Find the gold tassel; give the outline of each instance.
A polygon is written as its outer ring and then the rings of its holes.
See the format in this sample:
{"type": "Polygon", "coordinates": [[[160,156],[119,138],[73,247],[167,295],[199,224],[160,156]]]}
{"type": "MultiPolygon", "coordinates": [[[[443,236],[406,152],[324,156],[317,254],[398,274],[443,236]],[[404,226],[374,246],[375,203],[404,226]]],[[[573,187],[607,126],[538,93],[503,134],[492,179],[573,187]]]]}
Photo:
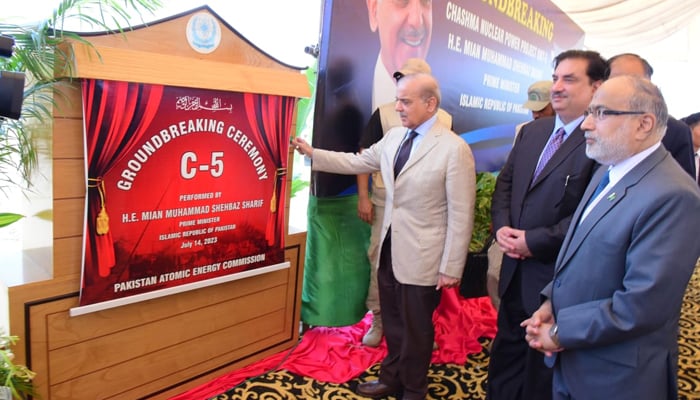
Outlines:
{"type": "Polygon", "coordinates": [[[276,192],[278,181],[280,178],[286,175],[286,169],[284,168],[278,168],[276,171],[275,178],[273,184],[272,196],[271,198],[270,205],[270,209],[271,213],[276,213],[277,211],[277,201],[276,192]]]}
{"type": "Polygon", "coordinates": [[[96,219],[96,233],[99,235],[103,235],[109,233],[109,218],[104,207],[102,207],[96,219]]]}
{"type": "Polygon", "coordinates": [[[95,184],[88,184],[88,188],[97,188],[100,196],[100,210],[96,218],[96,233],[99,235],[106,235],[109,231],[109,217],[106,211],[105,203],[105,196],[104,181],[100,178],[88,178],[88,182],[95,182],[95,184]]]}

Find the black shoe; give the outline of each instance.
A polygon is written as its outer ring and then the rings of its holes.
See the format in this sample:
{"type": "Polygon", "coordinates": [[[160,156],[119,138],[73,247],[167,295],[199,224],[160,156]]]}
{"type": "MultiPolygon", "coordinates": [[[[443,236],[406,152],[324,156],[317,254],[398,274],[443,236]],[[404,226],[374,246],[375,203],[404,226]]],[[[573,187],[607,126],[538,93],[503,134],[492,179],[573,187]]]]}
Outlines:
{"type": "Polygon", "coordinates": [[[383,383],[378,380],[373,381],[365,382],[359,384],[357,388],[357,393],[363,396],[378,399],[376,398],[381,398],[399,393],[399,389],[390,386],[383,383]]]}

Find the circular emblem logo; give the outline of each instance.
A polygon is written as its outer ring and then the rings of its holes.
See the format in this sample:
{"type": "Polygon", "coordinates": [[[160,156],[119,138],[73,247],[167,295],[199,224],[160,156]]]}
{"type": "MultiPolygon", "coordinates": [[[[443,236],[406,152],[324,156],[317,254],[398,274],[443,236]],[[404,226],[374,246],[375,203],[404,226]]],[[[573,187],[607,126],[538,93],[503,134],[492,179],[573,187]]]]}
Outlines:
{"type": "Polygon", "coordinates": [[[187,39],[191,47],[196,51],[203,54],[207,54],[213,52],[219,46],[221,39],[221,29],[217,20],[211,15],[207,13],[197,13],[189,19],[186,30],[187,39]]]}

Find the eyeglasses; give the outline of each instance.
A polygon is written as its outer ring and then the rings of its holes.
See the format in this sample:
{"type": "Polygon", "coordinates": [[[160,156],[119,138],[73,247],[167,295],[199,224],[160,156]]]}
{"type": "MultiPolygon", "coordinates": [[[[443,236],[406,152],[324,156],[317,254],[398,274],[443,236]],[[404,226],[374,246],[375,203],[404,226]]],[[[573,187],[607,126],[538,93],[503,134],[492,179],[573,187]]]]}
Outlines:
{"type": "Polygon", "coordinates": [[[592,115],[595,119],[600,121],[604,120],[607,116],[634,115],[638,115],[645,114],[645,111],[624,111],[608,109],[601,106],[596,106],[598,107],[589,108],[584,111],[584,118],[589,117],[587,116],[592,115]]]}

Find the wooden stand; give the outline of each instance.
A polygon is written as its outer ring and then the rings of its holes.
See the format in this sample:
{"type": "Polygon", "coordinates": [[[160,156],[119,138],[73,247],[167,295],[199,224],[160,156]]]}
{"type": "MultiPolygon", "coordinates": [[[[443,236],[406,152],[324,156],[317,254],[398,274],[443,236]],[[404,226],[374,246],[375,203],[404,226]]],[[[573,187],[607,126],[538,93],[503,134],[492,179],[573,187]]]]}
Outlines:
{"type": "MultiPolygon", "coordinates": [[[[37,373],[36,384],[42,399],[127,399],[144,398],[165,399],[294,345],[298,339],[305,242],[305,233],[287,234],[285,257],[291,264],[290,268],[201,289],[71,318],[68,310],[77,306],[80,286],[85,194],[85,180],[81,95],[77,81],[66,98],[58,97],[53,124],[53,198],[54,210],[53,277],[48,280],[8,288],[12,334],[22,338],[16,349],[17,362],[24,362],[37,373]]],[[[206,6],[126,33],[85,37],[95,48],[74,42],[68,49],[74,57],[73,77],[117,80],[234,91],[309,97],[309,92],[305,77],[296,69],[280,64],[251,45],[206,6]],[[198,12],[209,13],[221,22],[222,42],[214,53],[204,55],[193,51],[186,41],[186,26],[190,16],[198,12]]],[[[292,171],[286,175],[290,188],[292,171]]],[[[289,215],[288,197],[284,204],[289,215]]]]}

